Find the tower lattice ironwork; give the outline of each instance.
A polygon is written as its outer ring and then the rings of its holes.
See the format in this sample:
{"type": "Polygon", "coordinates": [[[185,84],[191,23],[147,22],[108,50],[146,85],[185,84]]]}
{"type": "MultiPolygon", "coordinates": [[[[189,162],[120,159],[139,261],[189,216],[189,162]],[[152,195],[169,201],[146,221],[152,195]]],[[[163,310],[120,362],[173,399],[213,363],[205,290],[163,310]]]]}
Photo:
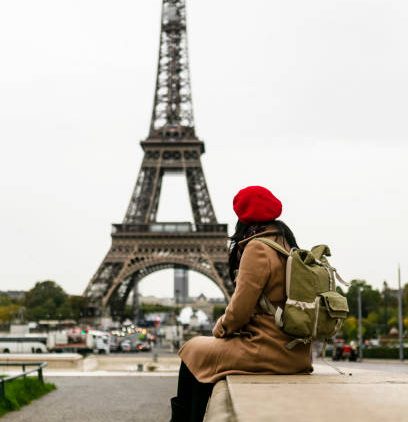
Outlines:
{"type": "Polygon", "coordinates": [[[185,0],[163,0],[162,9],[160,45],[155,95],[149,135],[141,144],[144,156],[131,199],[122,224],[113,224],[112,245],[100,266],[88,285],[84,294],[88,299],[90,312],[95,316],[110,314],[121,316],[131,290],[137,291],[137,283],[148,274],[165,268],[179,268],[194,270],[207,276],[222,290],[227,300],[234,289],[228,277],[227,252],[227,225],[218,223],[212,205],[201,162],[201,156],[204,152],[204,143],[195,135],[188,57],[185,0]],[[183,173],[186,178],[194,222],[178,223],[156,221],[163,175],[169,172],[183,173]]]}

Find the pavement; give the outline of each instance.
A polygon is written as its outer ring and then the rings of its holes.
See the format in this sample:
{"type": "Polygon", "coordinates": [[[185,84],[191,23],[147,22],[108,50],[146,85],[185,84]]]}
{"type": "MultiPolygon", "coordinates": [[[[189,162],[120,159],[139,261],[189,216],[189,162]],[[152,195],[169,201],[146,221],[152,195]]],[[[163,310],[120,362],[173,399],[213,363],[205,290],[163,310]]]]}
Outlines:
{"type": "Polygon", "coordinates": [[[47,381],[57,384],[57,390],[23,408],[19,411],[12,412],[1,418],[2,422],[117,422],[164,422],[170,420],[170,411],[169,398],[175,395],[177,386],[177,377],[143,376],[134,377],[96,376],[89,377],[85,376],[67,376],[63,377],[47,377],[47,381]]]}
{"type": "MultiPolygon", "coordinates": [[[[361,422],[408,421],[408,364],[395,361],[334,362],[335,366],[346,375],[341,375],[331,366],[320,360],[315,362],[315,373],[311,375],[287,376],[232,376],[217,384],[210,402],[206,422],[272,422],[287,421],[317,422],[322,421],[361,422]]],[[[87,422],[168,421],[170,417],[169,398],[175,395],[176,390],[179,359],[176,355],[160,355],[155,372],[146,372],[147,365],[153,362],[155,356],[142,354],[128,355],[90,356],[87,370],[47,370],[46,380],[55,383],[59,389],[16,412],[12,412],[1,419],[5,422],[47,422],[82,421],[87,422]],[[142,362],[143,373],[137,369],[142,362]]]]}

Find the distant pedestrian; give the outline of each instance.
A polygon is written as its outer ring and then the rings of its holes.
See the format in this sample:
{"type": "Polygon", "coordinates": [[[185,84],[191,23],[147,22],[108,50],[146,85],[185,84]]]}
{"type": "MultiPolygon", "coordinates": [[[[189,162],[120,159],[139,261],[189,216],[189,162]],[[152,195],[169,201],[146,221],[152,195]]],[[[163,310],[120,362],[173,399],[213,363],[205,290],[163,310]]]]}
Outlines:
{"type": "Polygon", "coordinates": [[[258,302],[263,292],[273,305],[283,308],[286,299],[285,288],[286,258],[275,250],[255,239],[259,237],[266,237],[278,243],[287,250],[298,246],[292,232],[286,224],[278,220],[282,210],[282,203],[267,189],[260,186],[250,186],[239,191],[234,198],[233,207],[238,219],[235,232],[231,239],[229,262],[230,275],[236,287],[224,315],[219,318],[213,329],[213,337],[198,336],[193,338],[184,344],[179,352],[182,361],[180,369],[177,394],[171,401],[172,407],[172,422],[195,422],[203,419],[208,399],[216,382],[231,374],[287,374],[312,372],[310,345],[300,344],[289,351],[285,346],[292,340],[275,324],[274,317],[263,312],[258,302]]]}

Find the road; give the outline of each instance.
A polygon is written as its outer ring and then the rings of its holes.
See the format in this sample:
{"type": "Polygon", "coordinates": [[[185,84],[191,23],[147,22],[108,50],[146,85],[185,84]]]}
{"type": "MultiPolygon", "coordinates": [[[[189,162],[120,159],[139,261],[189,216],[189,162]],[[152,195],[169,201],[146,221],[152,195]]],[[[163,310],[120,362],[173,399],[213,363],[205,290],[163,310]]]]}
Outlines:
{"type": "Polygon", "coordinates": [[[54,382],[59,389],[36,401],[17,412],[12,412],[2,418],[2,422],[70,422],[74,421],[89,422],[164,422],[170,420],[170,411],[169,398],[175,395],[177,383],[177,377],[146,376],[130,377],[89,377],[85,376],[77,377],[47,377],[47,381],[54,382]]]}

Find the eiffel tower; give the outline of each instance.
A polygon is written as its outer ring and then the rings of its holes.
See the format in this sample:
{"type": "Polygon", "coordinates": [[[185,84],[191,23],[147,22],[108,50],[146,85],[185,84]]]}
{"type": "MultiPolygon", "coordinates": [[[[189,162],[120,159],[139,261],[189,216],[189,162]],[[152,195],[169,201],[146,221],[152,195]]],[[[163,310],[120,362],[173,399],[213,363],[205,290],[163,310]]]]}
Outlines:
{"type": "Polygon", "coordinates": [[[200,158],[205,151],[204,144],[195,134],[189,72],[187,40],[185,0],[163,0],[162,9],[160,43],[156,86],[149,135],[141,144],[144,156],[131,199],[122,224],[113,224],[111,247],[83,294],[88,300],[88,317],[112,316],[117,319],[122,316],[129,295],[133,290],[133,302],[135,319],[138,312],[138,297],[137,288],[139,281],[152,272],[169,268],[196,271],[206,276],[218,286],[228,301],[234,287],[229,280],[227,258],[227,225],[218,223],[213,209],[200,158]],[[182,173],[186,178],[194,222],[177,223],[156,221],[163,176],[169,173],[182,173]]]}

